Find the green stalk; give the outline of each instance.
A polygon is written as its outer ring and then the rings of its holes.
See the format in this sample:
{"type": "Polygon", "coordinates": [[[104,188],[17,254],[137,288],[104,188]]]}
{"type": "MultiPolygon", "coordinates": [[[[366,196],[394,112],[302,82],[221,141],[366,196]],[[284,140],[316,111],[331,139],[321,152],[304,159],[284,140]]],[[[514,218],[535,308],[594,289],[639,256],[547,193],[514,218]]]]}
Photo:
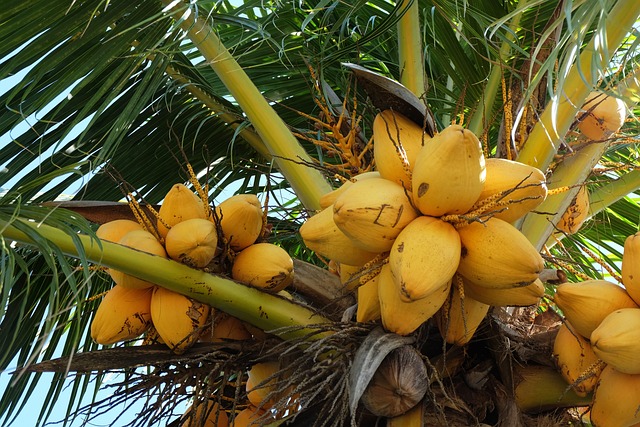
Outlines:
{"type": "MultiPolygon", "coordinates": [[[[165,71],[173,80],[179,83],[195,97],[208,107],[219,118],[235,130],[239,128],[244,118],[231,112],[221,103],[187,79],[187,78],[172,67],[168,66],[165,71]]],[[[238,131],[238,135],[246,141],[261,155],[269,161],[273,160],[271,154],[258,134],[250,128],[244,127],[238,131]]]]}
{"type": "Polygon", "coordinates": [[[564,136],[575,119],[576,114],[593,88],[599,76],[599,71],[610,62],[616,50],[633,27],[640,13],[640,1],[618,1],[607,16],[605,33],[606,41],[599,34],[595,34],[593,38],[579,56],[578,60],[571,68],[562,85],[557,91],[558,96],[548,104],[529,136],[517,159],[520,162],[534,166],[544,171],[548,168],[562,141],[564,136]]]}
{"type": "MultiPolygon", "coordinates": [[[[89,261],[133,275],[212,306],[266,331],[285,327],[304,326],[328,322],[329,320],[307,308],[275,295],[269,294],[222,277],[191,268],[178,262],[132,249],[118,244],[102,241],[100,247],[97,240],[85,235],[77,236],[89,261]]],[[[31,227],[69,256],[79,258],[79,253],[72,237],[60,230],[47,225],[23,221],[22,223],[31,227]]],[[[10,223],[0,220],[0,228],[3,238],[26,244],[34,244],[31,238],[10,223]]],[[[294,331],[289,331],[278,335],[284,339],[299,338],[316,331],[312,328],[302,328],[294,331]]]]}
{"type": "MultiPolygon", "coordinates": [[[[554,231],[554,225],[557,224],[579,190],[577,186],[564,192],[548,196],[535,210],[542,214],[528,214],[524,219],[521,226],[522,232],[539,251],[554,231]]],[[[609,143],[593,143],[578,151],[574,156],[564,160],[554,171],[549,187],[551,189],[583,183],[602,156],[609,143]]]]}
{"type": "MultiPolygon", "coordinates": [[[[554,227],[558,222],[579,190],[577,186],[565,192],[549,196],[535,211],[548,213],[547,214],[527,215],[522,222],[521,230],[537,248],[541,249],[544,244],[551,245],[555,244],[556,240],[552,238],[554,227]]],[[[573,186],[584,182],[609,146],[610,142],[593,143],[580,150],[573,156],[564,160],[554,171],[549,187],[551,189],[567,186],[573,186]]],[[[637,69],[627,77],[614,89],[625,99],[631,101],[637,98],[638,90],[638,83],[637,76],[639,69],[637,69]]],[[[628,174],[629,178],[617,180],[616,189],[619,198],[640,188],[637,182],[637,171],[634,170],[628,174]],[[624,195],[618,192],[628,190],[624,195]]],[[[594,200],[591,194],[591,206],[596,206],[600,210],[609,205],[593,205],[594,200]]],[[[606,201],[612,203],[618,199],[607,198],[606,201]]],[[[604,193],[599,193],[598,197],[604,196],[604,193]]],[[[590,215],[594,215],[593,210],[590,215]]]]}
{"type": "MultiPolygon", "coordinates": [[[[640,189],[640,170],[636,169],[605,185],[598,188],[589,194],[590,202],[589,213],[586,221],[624,197],[631,193],[640,189]]],[[[549,248],[553,247],[557,242],[565,237],[565,234],[558,234],[555,239],[553,236],[548,238],[546,245],[549,248]]]]}
{"type": "Polygon", "coordinates": [[[422,46],[419,16],[420,10],[418,0],[403,0],[401,8],[404,12],[397,25],[399,53],[400,82],[418,97],[421,97],[425,91],[425,78],[424,61],[422,53],[422,46]]]}
{"type": "MultiPolygon", "coordinates": [[[[513,17],[506,35],[507,40],[503,41],[500,48],[499,53],[498,63],[493,65],[488,79],[484,89],[482,97],[477,108],[473,114],[468,125],[468,129],[477,135],[483,134],[487,118],[491,116],[491,112],[501,85],[501,80],[503,73],[503,64],[510,55],[511,49],[511,45],[514,41],[514,35],[519,27],[519,23],[523,13],[516,13],[513,17]]],[[[527,6],[528,0],[521,0],[518,4],[518,9],[523,9],[527,6]]]]}
{"type": "Polygon", "coordinates": [[[590,208],[589,217],[592,217],[609,206],[631,193],[640,189],[640,169],[636,169],[601,187],[590,193],[590,208]]]}
{"type": "Polygon", "coordinates": [[[517,405],[520,410],[526,413],[537,413],[559,408],[582,406],[586,406],[590,404],[593,396],[590,394],[585,397],[578,396],[563,378],[559,372],[551,367],[534,365],[523,365],[514,369],[515,395],[515,400],[517,405]]]}
{"type": "Polygon", "coordinates": [[[169,0],[162,0],[164,4],[215,72],[245,113],[278,165],[279,169],[292,187],[300,200],[307,209],[320,210],[319,198],[332,189],[320,172],[311,166],[313,160],[303,149],[286,125],[269,104],[244,71],[231,55],[205,20],[195,14],[193,9],[185,8],[186,4],[169,0]]]}

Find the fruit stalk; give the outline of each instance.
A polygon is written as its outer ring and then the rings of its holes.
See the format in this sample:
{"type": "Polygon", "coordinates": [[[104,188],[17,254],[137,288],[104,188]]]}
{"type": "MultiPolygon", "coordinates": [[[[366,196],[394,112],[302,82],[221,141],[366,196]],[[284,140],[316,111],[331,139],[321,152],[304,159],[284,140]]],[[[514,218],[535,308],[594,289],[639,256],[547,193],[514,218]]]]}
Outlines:
{"type": "MultiPolygon", "coordinates": [[[[616,50],[611,47],[620,45],[635,23],[640,13],[640,2],[616,2],[607,17],[605,26],[606,30],[602,32],[595,32],[593,37],[587,46],[581,53],[567,74],[563,84],[558,88],[556,98],[548,104],[527,140],[517,159],[520,162],[537,167],[543,171],[547,169],[557,151],[566,133],[575,119],[577,111],[583,104],[599,76],[597,72],[609,63],[616,50]]],[[[570,194],[569,200],[576,194],[570,194]]]]}
{"type": "Polygon", "coordinates": [[[195,11],[186,7],[187,3],[163,0],[165,11],[173,16],[215,72],[245,113],[252,124],[275,159],[278,167],[292,187],[300,200],[308,210],[320,210],[319,200],[321,196],[331,191],[331,187],[319,171],[306,165],[312,163],[312,159],[301,146],[283,121],[264,98],[251,80],[218,38],[215,29],[209,26],[205,20],[195,15],[195,11]]]}
{"type": "Polygon", "coordinates": [[[424,68],[424,61],[422,53],[421,32],[419,19],[420,11],[418,2],[410,0],[403,0],[400,9],[400,13],[404,12],[397,25],[401,83],[418,97],[421,97],[425,91],[424,68]]]}
{"type": "MultiPolygon", "coordinates": [[[[204,303],[267,331],[290,326],[305,326],[329,322],[326,318],[304,307],[287,300],[212,274],[191,268],[178,262],[149,254],[106,241],[99,242],[87,235],[70,236],[64,232],[48,225],[22,221],[24,225],[31,227],[43,237],[56,245],[63,253],[80,259],[82,253],[88,261],[100,264],[141,278],[204,303]]],[[[4,238],[26,244],[33,244],[31,238],[11,223],[0,221],[0,229],[4,238]]],[[[289,339],[304,337],[316,330],[310,327],[290,330],[278,335],[282,338],[289,339]]],[[[313,337],[322,338],[323,334],[318,334],[313,337]]]]}

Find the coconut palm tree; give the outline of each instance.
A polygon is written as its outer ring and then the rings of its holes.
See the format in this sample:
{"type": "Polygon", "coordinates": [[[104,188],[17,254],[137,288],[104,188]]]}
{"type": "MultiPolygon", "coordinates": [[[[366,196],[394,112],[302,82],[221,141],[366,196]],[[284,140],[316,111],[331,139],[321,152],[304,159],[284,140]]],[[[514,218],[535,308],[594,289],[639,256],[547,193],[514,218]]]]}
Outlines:
{"type": "Polygon", "coordinates": [[[368,382],[384,355],[407,341],[423,351],[432,379],[424,409],[429,423],[514,425],[575,418],[576,412],[551,410],[588,406],[591,398],[568,393],[545,350],[559,324],[551,298],[530,309],[497,310],[487,318],[478,338],[464,348],[445,346],[428,321],[411,339],[385,336],[388,343],[372,349],[363,344],[376,324],[340,321],[346,295],[332,302],[310,294],[337,279],[309,280],[309,289],[295,288],[311,306],[290,301],[237,284],[223,275],[211,274],[95,239],[97,225],[118,217],[132,217],[126,201],[156,206],[175,183],[202,184],[210,202],[219,202],[233,192],[258,194],[266,203],[273,232],[266,238],[286,248],[303,269],[324,262],[306,248],[297,231],[304,220],[320,209],[320,198],[346,179],[375,168],[371,145],[373,120],[379,110],[413,102],[424,107],[431,127],[441,130],[451,123],[462,124],[480,138],[486,157],[503,157],[533,166],[546,173],[549,194],[545,201],[516,225],[547,261],[547,294],[567,276],[572,280],[619,278],[624,240],[638,231],[640,175],[638,171],[637,125],[633,118],[602,140],[592,141],[577,128],[586,115],[582,106],[593,89],[624,100],[632,118],[638,101],[637,3],[620,0],[545,1],[435,0],[392,2],[327,2],[89,1],[36,0],[7,3],[0,13],[0,82],[4,82],[0,134],[2,259],[0,266],[0,367],[29,368],[33,372],[17,375],[0,399],[0,413],[6,422],[20,412],[45,370],[57,372],[39,416],[44,424],[56,404],[66,406],[69,418],[106,411],[131,396],[147,396],[139,417],[117,423],[137,425],[177,422],[176,404],[214,392],[225,410],[241,409],[242,379],[248,365],[279,357],[288,360],[284,405],[299,394],[302,405],[292,424],[374,424],[376,419],[353,400],[354,391],[368,382]],[[200,347],[180,357],[163,348],[131,342],[109,349],[92,342],[89,326],[103,293],[113,284],[100,266],[120,269],[227,312],[260,329],[274,332],[256,344],[200,347]],[[557,225],[581,188],[588,188],[590,204],[586,225],[573,234],[559,232],[557,225]],[[127,372],[113,399],[80,408],[82,399],[98,389],[106,372],[127,372]],[[344,63],[354,63],[405,85],[404,95],[379,96],[379,87],[344,63]],[[533,335],[535,313],[553,323],[549,333],[533,335]],[[57,401],[66,383],[72,384],[70,402],[57,401]],[[516,372],[515,364],[534,365],[533,372],[516,372]],[[447,378],[438,364],[457,371],[447,378]]]}

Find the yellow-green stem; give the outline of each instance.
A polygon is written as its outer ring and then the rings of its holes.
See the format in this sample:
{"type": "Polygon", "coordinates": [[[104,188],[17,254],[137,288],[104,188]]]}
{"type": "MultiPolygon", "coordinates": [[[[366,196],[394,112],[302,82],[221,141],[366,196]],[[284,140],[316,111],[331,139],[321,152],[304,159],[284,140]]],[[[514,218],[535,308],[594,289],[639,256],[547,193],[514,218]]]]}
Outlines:
{"type": "MultiPolygon", "coordinates": [[[[168,66],[165,71],[173,80],[181,84],[186,89],[196,98],[206,105],[215,115],[235,130],[239,128],[244,118],[231,112],[214,98],[201,89],[172,67],[168,66]]],[[[271,154],[258,134],[252,129],[244,127],[238,131],[238,135],[244,139],[248,143],[261,155],[268,161],[272,160],[271,154]]]]}
{"type": "MultiPolygon", "coordinates": [[[[469,122],[468,129],[477,135],[481,135],[484,131],[486,122],[490,116],[498,91],[501,87],[501,79],[503,75],[503,71],[504,63],[509,56],[511,49],[511,45],[514,41],[515,34],[520,24],[520,19],[523,13],[519,13],[514,15],[509,26],[509,30],[505,35],[507,40],[503,41],[500,48],[499,53],[498,63],[492,65],[490,74],[483,92],[483,96],[469,122]]],[[[527,6],[528,0],[521,0],[518,4],[518,9],[522,9],[527,6]]]]}
{"type": "MultiPolygon", "coordinates": [[[[102,249],[95,238],[80,234],[78,238],[89,261],[122,271],[185,295],[212,306],[264,330],[269,330],[294,326],[307,326],[330,321],[305,307],[301,306],[281,297],[269,294],[222,277],[191,268],[178,262],[132,249],[118,244],[102,241],[102,249]]],[[[37,231],[41,236],[60,248],[63,253],[73,257],[78,257],[78,249],[69,235],[62,231],[47,225],[30,222],[22,222],[37,231]]],[[[11,224],[0,220],[3,238],[26,244],[33,244],[32,240],[24,233],[11,224]]],[[[303,328],[279,335],[286,339],[302,337],[315,330],[311,328],[303,328]]]]}
{"type": "MultiPolygon", "coordinates": [[[[579,190],[578,185],[565,192],[548,196],[545,201],[536,208],[536,214],[532,213],[527,215],[521,225],[521,231],[537,249],[541,249],[553,232],[555,223],[556,225],[579,190]]],[[[564,160],[555,170],[550,180],[549,187],[551,189],[579,184],[585,181],[595,165],[600,160],[609,143],[594,143],[580,150],[571,157],[564,160]]]]}
{"type": "Polygon", "coordinates": [[[592,396],[590,395],[583,397],[577,395],[569,386],[558,371],[550,367],[544,366],[530,365],[528,366],[521,366],[514,369],[515,397],[516,403],[519,409],[526,413],[536,413],[564,407],[586,406],[591,403],[592,396]]]}
{"type": "Polygon", "coordinates": [[[640,169],[636,169],[627,173],[616,180],[603,186],[598,188],[590,193],[590,206],[589,217],[592,217],[627,195],[640,189],[640,169]]]}
{"type": "MultiPolygon", "coordinates": [[[[598,188],[590,193],[590,201],[589,214],[585,222],[591,218],[611,205],[631,193],[640,189],[640,168],[627,173],[616,180],[598,188]]],[[[553,246],[560,240],[564,238],[565,234],[560,234],[547,240],[546,245],[549,248],[553,246]]]]}
{"type": "Polygon", "coordinates": [[[425,78],[424,61],[422,51],[422,43],[419,16],[420,10],[418,0],[402,0],[401,9],[404,13],[397,24],[399,50],[400,82],[417,96],[420,97],[424,94],[426,88],[425,83],[425,78]]]}
{"type": "Polygon", "coordinates": [[[640,14],[640,1],[618,1],[607,16],[604,40],[601,32],[596,32],[587,46],[581,53],[577,61],[571,68],[562,86],[558,88],[556,97],[550,101],[528,138],[518,157],[518,161],[534,166],[544,171],[548,168],[566,133],[575,119],[576,114],[599,78],[598,71],[603,69],[609,63],[618,47],[632,28],[640,14]]]}
{"type": "Polygon", "coordinates": [[[192,41],[243,110],[273,156],[280,170],[306,208],[313,210],[320,210],[319,200],[321,196],[331,191],[331,187],[319,171],[310,166],[312,160],[302,147],[286,125],[269,104],[244,71],[224,46],[214,31],[202,17],[196,16],[193,9],[185,8],[186,3],[169,0],[163,0],[164,5],[192,41]]]}

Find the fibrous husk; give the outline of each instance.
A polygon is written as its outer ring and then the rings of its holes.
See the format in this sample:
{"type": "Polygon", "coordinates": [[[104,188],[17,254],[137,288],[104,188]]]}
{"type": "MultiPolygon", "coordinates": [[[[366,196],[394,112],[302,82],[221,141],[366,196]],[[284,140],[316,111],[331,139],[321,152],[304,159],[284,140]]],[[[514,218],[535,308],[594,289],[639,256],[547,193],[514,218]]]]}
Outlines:
{"type": "Polygon", "coordinates": [[[218,239],[216,227],[212,222],[206,219],[196,218],[192,218],[176,224],[170,229],[165,238],[165,248],[168,255],[173,259],[193,267],[202,268],[208,265],[216,255],[218,239]]]}
{"type": "Polygon", "coordinates": [[[426,367],[419,352],[411,346],[402,346],[390,352],[381,363],[361,397],[361,402],[373,415],[388,417],[395,417],[408,411],[418,404],[425,395],[429,385],[428,375],[426,367]]]}
{"type": "Polygon", "coordinates": [[[465,294],[478,301],[493,306],[528,306],[538,304],[545,293],[544,284],[538,278],[534,282],[527,286],[504,289],[499,289],[479,286],[467,280],[463,280],[464,286],[465,294]]]}
{"type": "Polygon", "coordinates": [[[504,195],[498,200],[505,204],[496,208],[497,212],[492,216],[511,223],[525,215],[545,200],[547,193],[546,179],[542,171],[532,166],[515,161],[498,158],[487,158],[485,162],[486,168],[486,179],[478,200],[481,201],[500,193],[504,195]]]}
{"type": "Polygon", "coordinates": [[[603,280],[588,280],[578,283],[563,283],[557,287],[554,297],[554,301],[577,332],[588,339],[592,333],[609,314],[619,309],[626,308],[639,308],[623,288],[613,283],[603,280]]]}
{"type": "Polygon", "coordinates": [[[203,201],[183,184],[175,184],[166,195],[158,212],[157,228],[159,233],[162,238],[166,237],[168,232],[171,227],[187,219],[196,218],[207,219],[207,214],[203,201]]]}
{"type": "Polygon", "coordinates": [[[621,273],[624,286],[631,298],[638,304],[640,304],[640,232],[637,233],[626,238],[624,246],[622,261],[622,268],[621,273]]]}
{"type": "Polygon", "coordinates": [[[597,427],[628,427],[637,425],[640,421],[640,380],[640,375],[633,375],[620,372],[611,366],[607,366],[602,372],[593,395],[593,402],[590,413],[591,423],[597,427]]]}
{"type": "Polygon", "coordinates": [[[338,228],[351,238],[356,245],[369,252],[381,252],[388,251],[396,238],[403,228],[418,216],[418,212],[413,208],[405,189],[400,185],[384,178],[371,178],[356,182],[337,198],[333,206],[333,218],[338,228]]]}
{"type": "Polygon", "coordinates": [[[155,287],[151,301],[151,317],[155,328],[165,344],[177,354],[181,354],[196,342],[210,313],[210,307],[207,305],[162,287],[155,287]]]}
{"type": "Polygon", "coordinates": [[[478,286],[501,289],[526,286],[534,282],[544,267],[543,259],[528,239],[517,229],[507,222],[498,218],[492,217],[482,223],[474,222],[458,229],[462,246],[462,252],[458,272],[468,280],[478,286]]]}
{"type": "Polygon", "coordinates": [[[304,241],[306,246],[321,256],[343,264],[355,266],[359,265],[363,265],[374,258],[377,254],[372,252],[366,251],[360,248],[345,234],[336,225],[333,218],[333,206],[329,206],[320,212],[306,220],[304,224],[300,227],[299,232],[304,241]]]}
{"type": "Polygon", "coordinates": [[[440,216],[448,214],[462,214],[468,212],[477,200],[482,191],[486,176],[485,161],[481,145],[477,137],[470,131],[465,129],[458,125],[451,125],[436,135],[424,145],[418,154],[412,176],[412,187],[413,201],[416,206],[423,214],[433,216],[440,216]]]}
{"type": "Polygon", "coordinates": [[[400,113],[390,110],[385,110],[378,114],[374,120],[373,126],[374,152],[375,165],[382,178],[398,183],[408,190],[411,190],[411,174],[417,156],[424,142],[430,139],[429,135],[425,133],[421,127],[400,113]]]}
{"type": "Polygon", "coordinates": [[[250,194],[239,194],[229,198],[217,205],[214,213],[219,221],[222,232],[224,237],[234,251],[240,251],[256,242],[262,231],[263,223],[263,214],[262,207],[259,200],[256,195],[250,194]]]}
{"type": "Polygon", "coordinates": [[[389,255],[389,263],[394,281],[404,301],[413,301],[428,297],[431,293],[440,289],[452,279],[460,261],[461,246],[459,234],[451,224],[440,219],[426,216],[420,216],[407,225],[395,240],[389,255]]]}
{"type": "Polygon", "coordinates": [[[235,257],[232,268],[232,278],[236,280],[254,287],[259,288],[272,293],[276,293],[282,290],[288,286],[293,282],[294,274],[294,270],[293,261],[287,252],[280,247],[270,243],[258,243],[249,246],[243,250],[235,257]]]}
{"type": "Polygon", "coordinates": [[[578,128],[589,140],[599,141],[607,139],[617,132],[623,125],[627,115],[627,109],[625,103],[621,99],[608,95],[601,91],[592,91],[586,99],[582,107],[584,113],[579,115],[578,120],[578,128]]]}
{"type": "Polygon", "coordinates": [[[399,290],[395,284],[391,272],[391,267],[387,264],[382,267],[379,274],[378,281],[378,290],[380,305],[382,323],[385,330],[401,335],[407,335],[413,332],[436,313],[440,308],[448,297],[451,285],[451,281],[449,281],[439,288],[433,291],[428,297],[418,300],[409,302],[405,302],[402,298],[399,290]]]}
{"type": "Polygon", "coordinates": [[[135,338],[143,334],[151,325],[151,312],[150,308],[152,289],[131,289],[116,285],[109,290],[100,303],[91,324],[91,335],[94,341],[100,344],[106,345],[135,338]]]}
{"type": "Polygon", "coordinates": [[[595,366],[599,359],[593,350],[590,342],[575,331],[572,327],[569,322],[565,322],[559,327],[554,343],[553,354],[552,356],[557,367],[563,377],[578,395],[585,396],[593,391],[597,382],[600,373],[604,365],[595,366]]]}
{"type": "Polygon", "coordinates": [[[600,324],[592,333],[590,337],[591,344],[596,355],[605,362],[620,372],[628,374],[640,374],[640,308],[627,308],[617,310],[605,317],[600,324]]]}
{"type": "MultiPolygon", "coordinates": [[[[132,230],[123,236],[118,242],[119,244],[141,251],[166,258],[167,256],[164,246],[157,239],[154,235],[147,231],[143,230],[132,230]]],[[[108,273],[116,284],[129,288],[141,289],[153,287],[155,285],[152,283],[114,269],[107,269],[108,273]]]]}

